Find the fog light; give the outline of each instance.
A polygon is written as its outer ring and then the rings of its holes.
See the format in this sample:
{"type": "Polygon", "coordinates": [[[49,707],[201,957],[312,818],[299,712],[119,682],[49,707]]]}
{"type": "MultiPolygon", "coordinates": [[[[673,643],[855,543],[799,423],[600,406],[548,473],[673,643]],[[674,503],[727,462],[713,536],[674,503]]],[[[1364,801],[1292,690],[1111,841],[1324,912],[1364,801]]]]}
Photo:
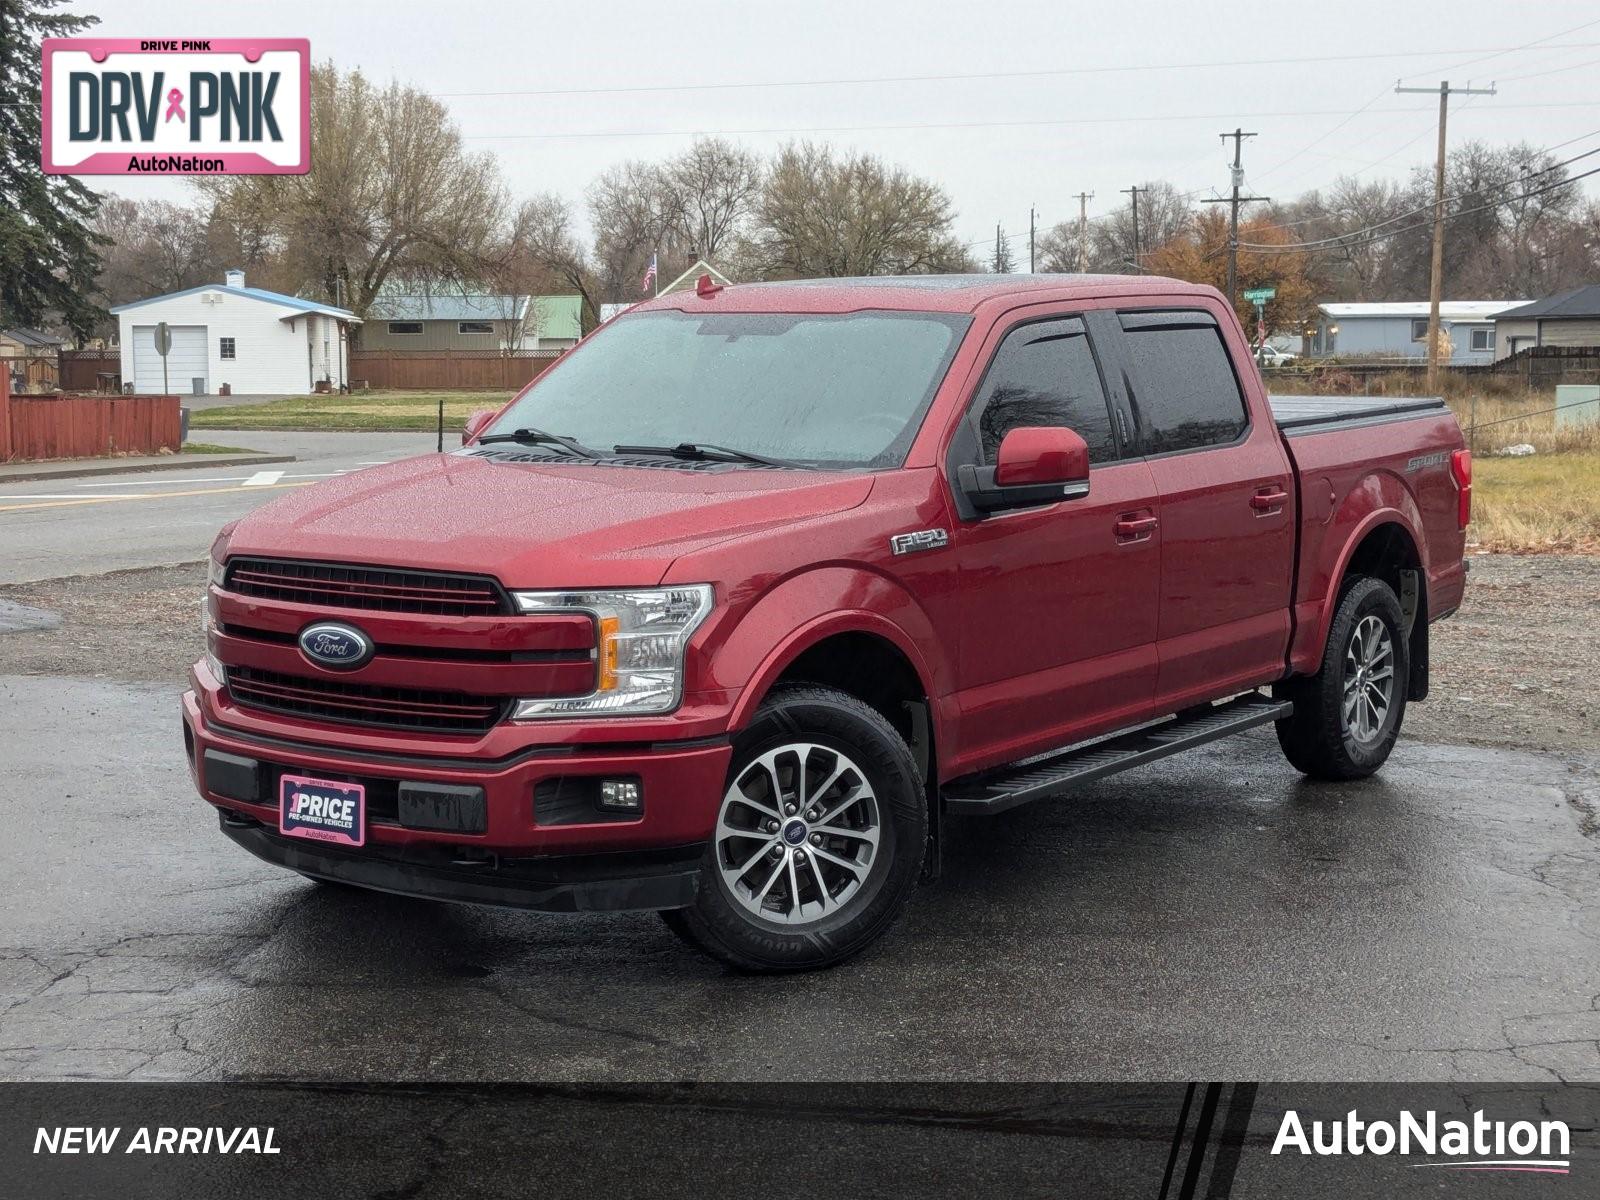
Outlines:
{"type": "Polygon", "coordinates": [[[642,791],[640,783],[636,780],[618,779],[606,779],[601,781],[598,807],[605,811],[634,813],[642,811],[642,791]]]}

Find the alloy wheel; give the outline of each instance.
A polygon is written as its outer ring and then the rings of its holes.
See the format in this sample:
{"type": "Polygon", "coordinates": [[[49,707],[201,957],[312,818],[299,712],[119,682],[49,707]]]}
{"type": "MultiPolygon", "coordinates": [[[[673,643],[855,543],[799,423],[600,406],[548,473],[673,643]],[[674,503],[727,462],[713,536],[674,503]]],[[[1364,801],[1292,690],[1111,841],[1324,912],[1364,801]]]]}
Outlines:
{"type": "Polygon", "coordinates": [[[1343,724],[1347,733],[1359,743],[1370,743],[1380,736],[1392,704],[1394,683],[1394,648],[1388,627],[1378,616],[1369,614],[1356,623],[1346,650],[1342,711],[1343,724]]]}
{"type": "Polygon", "coordinates": [[[759,919],[791,927],[809,924],[835,914],[860,894],[878,860],[882,823],[879,804],[865,773],[848,755],[828,745],[801,742],[781,745],[756,757],[739,771],[724,795],[715,834],[717,864],[725,887],[742,908],[759,919]]]}

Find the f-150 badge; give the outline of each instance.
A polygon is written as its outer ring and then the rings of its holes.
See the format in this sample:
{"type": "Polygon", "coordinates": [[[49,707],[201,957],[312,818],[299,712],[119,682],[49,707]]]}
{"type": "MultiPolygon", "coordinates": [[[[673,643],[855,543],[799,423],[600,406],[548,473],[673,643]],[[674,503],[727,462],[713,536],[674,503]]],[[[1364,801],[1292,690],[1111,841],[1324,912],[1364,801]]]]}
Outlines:
{"type": "Polygon", "coordinates": [[[900,555],[914,552],[941,548],[947,545],[949,540],[947,531],[941,528],[897,534],[888,539],[893,554],[900,555]]]}

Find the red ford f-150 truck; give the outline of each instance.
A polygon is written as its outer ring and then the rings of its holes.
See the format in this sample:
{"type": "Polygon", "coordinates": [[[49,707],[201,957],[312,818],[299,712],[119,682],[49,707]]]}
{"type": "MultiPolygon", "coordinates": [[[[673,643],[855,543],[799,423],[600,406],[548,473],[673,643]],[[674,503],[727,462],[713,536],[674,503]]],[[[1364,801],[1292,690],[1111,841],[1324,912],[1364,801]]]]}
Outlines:
{"type": "Polygon", "coordinates": [[[1462,598],[1471,465],[1456,421],[1439,400],[1269,399],[1236,316],[1215,290],[1159,278],[958,276],[711,285],[637,306],[588,338],[496,415],[473,419],[461,449],[373,468],[287,494],[218,534],[205,598],[208,647],[183,701],[184,734],[197,786],[230,838],[262,858],[313,878],[413,895],[557,911],[656,909],[689,941],[743,969],[795,970],[840,962],[886,931],[922,874],[935,874],[945,817],[990,814],[1239,731],[1272,723],[1290,764],[1319,779],[1353,779],[1378,769],[1394,745],[1407,703],[1427,695],[1429,628],[1462,598]]]}

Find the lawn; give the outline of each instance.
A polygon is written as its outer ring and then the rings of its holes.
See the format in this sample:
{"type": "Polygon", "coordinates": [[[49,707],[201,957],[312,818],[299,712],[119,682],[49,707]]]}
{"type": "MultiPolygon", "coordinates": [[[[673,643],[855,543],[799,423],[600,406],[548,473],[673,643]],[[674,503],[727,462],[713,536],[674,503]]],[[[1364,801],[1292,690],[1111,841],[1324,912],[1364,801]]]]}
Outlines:
{"type": "Polygon", "coordinates": [[[515,393],[503,391],[392,391],[382,392],[297,396],[261,404],[216,408],[190,414],[191,429],[310,431],[415,431],[436,429],[439,399],[443,397],[446,429],[459,431],[468,415],[480,409],[498,409],[515,393]]]}

